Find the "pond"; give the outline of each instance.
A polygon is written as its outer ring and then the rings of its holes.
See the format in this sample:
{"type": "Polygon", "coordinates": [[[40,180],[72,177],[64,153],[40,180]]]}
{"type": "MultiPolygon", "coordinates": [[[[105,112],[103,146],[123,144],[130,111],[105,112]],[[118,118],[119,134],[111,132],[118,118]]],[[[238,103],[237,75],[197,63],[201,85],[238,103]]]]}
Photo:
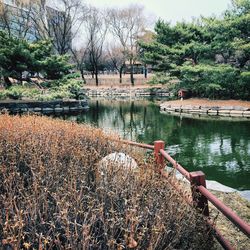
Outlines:
{"type": "Polygon", "coordinates": [[[152,101],[142,100],[135,101],[123,100],[118,101],[97,99],[88,101],[90,108],[88,112],[75,116],[66,117],[66,119],[75,120],[80,123],[90,123],[107,130],[113,130],[117,132],[124,138],[132,140],[151,144],[156,140],[160,139],[166,141],[166,150],[183,166],[190,171],[196,171],[200,170],[204,172],[208,180],[215,180],[227,186],[240,190],[250,190],[250,121],[235,121],[194,119],[175,116],[160,113],[159,106],[152,101]]]}

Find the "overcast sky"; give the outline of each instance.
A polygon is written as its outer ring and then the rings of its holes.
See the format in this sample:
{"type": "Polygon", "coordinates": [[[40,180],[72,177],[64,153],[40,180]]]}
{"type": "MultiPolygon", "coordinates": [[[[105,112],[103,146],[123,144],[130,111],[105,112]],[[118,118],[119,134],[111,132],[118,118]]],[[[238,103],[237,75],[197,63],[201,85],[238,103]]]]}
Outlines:
{"type": "Polygon", "coordinates": [[[198,17],[201,15],[206,16],[210,16],[213,14],[219,15],[225,10],[227,9],[231,2],[231,0],[87,0],[84,1],[95,6],[100,7],[107,7],[116,6],[123,7],[130,4],[140,4],[145,6],[146,12],[154,15],[158,19],[159,17],[174,24],[176,21],[180,21],[184,20],[188,21],[192,20],[192,17],[198,17]]]}

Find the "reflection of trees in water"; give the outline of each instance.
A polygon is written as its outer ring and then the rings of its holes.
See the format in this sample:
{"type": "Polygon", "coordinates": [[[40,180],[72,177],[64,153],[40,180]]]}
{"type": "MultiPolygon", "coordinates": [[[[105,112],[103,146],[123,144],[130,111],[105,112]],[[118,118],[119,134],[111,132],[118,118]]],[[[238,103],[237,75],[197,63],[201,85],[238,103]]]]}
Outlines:
{"type": "Polygon", "coordinates": [[[232,137],[231,140],[231,144],[232,154],[233,154],[235,159],[236,159],[238,165],[240,169],[244,168],[244,165],[241,159],[241,157],[237,149],[237,144],[238,146],[239,142],[236,138],[237,137],[232,137]]]}
{"type": "Polygon", "coordinates": [[[130,105],[130,119],[129,123],[130,133],[130,138],[133,138],[133,133],[134,131],[137,135],[137,127],[135,123],[134,122],[134,116],[133,118],[134,110],[134,101],[132,101],[130,105]]]}
{"type": "Polygon", "coordinates": [[[249,124],[245,122],[206,121],[196,120],[190,121],[183,118],[182,128],[176,139],[177,134],[175,134],[175,139],[176,144],[181,145],[181,150],[176,156],[190,171],[201,170],[205,172],[209,179],[213,179],[235,188],[240,188],[250,189],[249,181],[250,175],[250,166],[249,162],[250,158],[249,153],[250,141],[249,124]]]}
{"type": "Polygon", "coordinates": [[[93,113],[93,121],[98,127],[99,115],[99,102],[100,101],[96,100],[95,109],[93,113]]]}
{"type": "Polygon", "coordinates": [[[122,137],[151,144],[155,140],[161,139],[165,141],[168,149],[172,148],[171,153],[181,164],[191,171],[197,170],[201,170],[205,172],[209,179],[213,179],[233,187],[246,186],[250,189],[249,183],[250,173],[250,158],[249,154],[250,144],[250,139],[249,122],[244,122],[210,121],[184,118],[161,114],[158,107],[150,102],[146,101],[111,101],[95,100],[90,102],[90,109],[87,114],[82,114],[77,118],[78,122],[82,122],[93,123],[99,127],[112,129],[120,133],[122,137]]]}
{"type": "MultiPolygon", "coordinates": [[[[120,125],[119,133],[122,129],[123,134],[131,139],[137,140],[137,135],[142,135],[146,133],[149,128],[153,128],[153,121],[158,120],[154,118],[159,112],[157,107],[154,108],[156,109],[148,115],[148,108],[152,109],[149,102],[142,101],[138,103],[133,101],[130,102],[126,101],[116,101],[118,102],[110,101],[99,101],[99,103],[95,101],[90,101],[90,109],[85,120],[83,117],[82,121],[87,121],[91,120],[97,125],[99,121],[100,128],[105,122],[108,122],[104,120],[108,118],[110,126],[111,127],[116,130],[118,125],[120,125]],[[96,114],[98,111],[98,115],[96,114]]],[[[152,140],[150,138],[150,143],[152,140]]]]}

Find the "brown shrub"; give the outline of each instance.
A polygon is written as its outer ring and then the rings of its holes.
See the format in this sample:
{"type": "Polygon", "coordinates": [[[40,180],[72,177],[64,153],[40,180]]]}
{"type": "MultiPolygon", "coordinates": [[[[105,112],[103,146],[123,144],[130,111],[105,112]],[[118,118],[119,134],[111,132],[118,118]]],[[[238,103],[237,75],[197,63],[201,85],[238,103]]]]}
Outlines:
{"type": "Polygon", "coordinates": [[[0,249],[121,249],[135,248],[140,249],[211,249],[212,237],[202,222],[203,218],[184,202],[182,198],[174,191],[168,182],[155,173],[151,157],[147,157],[139,151],[109,139],[118,139],[113,135],[107,135],[101,130],[85,125],[81,126],[74,123],[35,116],[11,116],[4,114],[0,116],[0,243],[0,249]],[[98,163],[105,155],[116,151],[128,153],[137,161],[139,167],[136,172],[131,170],[129,174],[123,175],[121,170],[114,166],[110,166],[107,171],[107,181],[103,182],[98,181],[96,177],[98,163]]]}

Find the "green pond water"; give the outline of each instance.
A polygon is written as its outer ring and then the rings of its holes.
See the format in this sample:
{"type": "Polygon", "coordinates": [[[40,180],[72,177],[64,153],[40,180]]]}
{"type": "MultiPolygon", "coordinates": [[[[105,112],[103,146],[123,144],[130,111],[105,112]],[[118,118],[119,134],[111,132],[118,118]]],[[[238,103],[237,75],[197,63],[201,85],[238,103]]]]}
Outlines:
{"type": "Polygon", "coordinates": [[[180,117],[160,113],[159,106],[152,102],[144,100],[134,101],[126,101],[102,100],[98,100],[90,100],[89,103],[90,108],[88,112],[75,116],[66,117],[66,119],[74,120],[80,123],[90,123],[106,130],[113,130],[117,132],[124,138],[132,140],[151,144],[156,140],[160,139],[166,141],[166,150],[183,166],[190,171],[194,171],[201,170],[205,173],[208,180],[215,180],[227,186],[240,190],[250,190],[250,120],[244,121],[206,120],[180,117]]]}

